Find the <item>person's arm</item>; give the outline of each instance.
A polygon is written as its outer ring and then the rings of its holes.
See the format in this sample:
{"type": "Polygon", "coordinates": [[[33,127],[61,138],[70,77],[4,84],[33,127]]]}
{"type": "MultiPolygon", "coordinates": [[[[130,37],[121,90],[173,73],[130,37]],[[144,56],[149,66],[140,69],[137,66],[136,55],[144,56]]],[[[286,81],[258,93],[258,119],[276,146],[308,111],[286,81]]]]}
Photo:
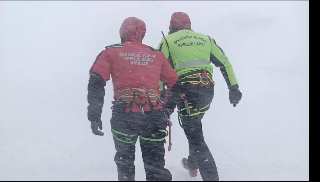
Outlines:
{"type": "Polygon", "coordinates": [[[173,111],[176,106],[176,101],[179,96],[178,77],[177,75],[173,68],[170,65],[167,59],[165,57],[164,59],[164,63],[163,65],[161,74],[160,79],[163,83],[163,84],[167,86],[167,89],[165,90],[164,103],[165,107],[173,111]]]}
{"type": "Polygon", "coordinates": [[[164,37],[159,44],[157,49],[161,52],[162,52],[169,62],[172,67],[173,68],[174,68],[173,64],[173,60],[172,59],[171,54],[168,47],[168,43],[164,37]]]}
{"type": "Polygon", "coordinates": [[[105,90],[104,88],[106,84],[100,74],[94,72],[90,74],[88,86],[88,91],[87,100],[89,104],[88,107],[88,120],[92,122],[97,122],[100,120],[104,103],[105,90]]]}
{"type": "Polygon", "coordinates": [[[232,66],[228,58],[223,50],[217,45],[215,40],[209,37],[210,38],[211,46],[210,61],[217,67],[219,67],[229,89],[229,99],[231,104],[235,107],[240,101],[242,97],[242,93],[240,92],[238,83],[232,66]]]}
{"type": "Polygon", "coordinates": [[[103,130],[102,129],[102,125],[101,118],[102,110],[104,102],[105,91],[104,86],[105,88],[106,83],[110,78],[110,61],[108,58],[106,50],[103,50],[97,57],[89,72],[90,76],[89,75],[88,92],[87,99],[89,104],[87,108],[88,110],[88,119],[92,124],[92,130],[94,134],[99,135],[103,135],[103,133],[97,129],[103,130]]]}
{"type": "Polygon", "coordinates": [[[210,38],[211,46],[210,61],[217,67],[219,67],[222,74],[224,78],[229,89],[232,88],[238,88],[238,83],[232,66],[228,58],[225,53],[216,43],[214,39],[210,38]]]}
{"type": "MultiPolygon", "coordinates": [[[[173,63],[171,55],[169,51],[169,49],[166,41],[165,38],[163,38],[158,45],[158,51],[162,52],[167,60],[173,69],[173,63]]],[[[160,79],[159,85],[161,93],[162,97],[161,95],[163,101],[165,102],[167,101],[166,99],[167,91],[165,87],[166,86],[160,79]]]]}

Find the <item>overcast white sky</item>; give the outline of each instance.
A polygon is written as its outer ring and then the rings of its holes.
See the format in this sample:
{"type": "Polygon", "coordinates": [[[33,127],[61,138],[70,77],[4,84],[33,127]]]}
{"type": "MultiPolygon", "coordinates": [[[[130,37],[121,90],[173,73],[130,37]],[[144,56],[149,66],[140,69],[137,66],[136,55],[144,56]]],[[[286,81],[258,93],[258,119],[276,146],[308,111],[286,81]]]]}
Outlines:
{"type": "MultiPolygon", "coordinates": [[[[116,169],[113,161],[114,149],[109,124],[112,93],[112,84],[108,81],[103,116],[105,137],[97,137],[92,134],[87,119],[86,101],[88,72],[97,55],[105,46],[119,42],[119,28],[125,18],[132,16],[142,19],[146,24],[148,30],[142,42],[156,48],[162,37],[161,30],[167,35],[171,14],[176,11],[184,11],[190,15],[193,30],[210,35],[227,54],[234,68],[243,96],[241,103],[235,109],[229,104],[227,87],[219,69],[214,68],[214,79],[216,83],[215,97],[211,107],[204,119],[204,129],[206,140],[215,157],[222,180],[309,180],[309,1],[164,1],[133,1],[67,1],[22,1],[18,2],[0,1],[0,102],[0,180],[116,180],[116,169]]],[[[176,115],[173,115],[173,151],[166,155],[168,167],[176,180],[191,180],[180,166],[180,158],[187,155],[187,143],[183,132],[177,123],[176,115]]],[[[137,180],[144,180],[144,175],[141,157],[137,157],[137,180]]],[[[141,155],[138,147],[137,155],[141,155]]]]}

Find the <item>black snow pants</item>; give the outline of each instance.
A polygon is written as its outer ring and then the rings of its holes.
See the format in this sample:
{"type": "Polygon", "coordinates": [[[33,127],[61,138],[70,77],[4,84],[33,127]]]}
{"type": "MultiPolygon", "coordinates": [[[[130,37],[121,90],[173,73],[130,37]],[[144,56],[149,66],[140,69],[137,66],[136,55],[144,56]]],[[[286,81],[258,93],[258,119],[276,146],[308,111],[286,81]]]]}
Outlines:
{"type": "Polygon", "coordinates": [[[113,106],[111,122],[111,128],[113,136],[116,152],[114,159],[117,166],[118,176],[118,181],[135,181],[135,167],[134,163],[135,159],[135,145],[138,138],[140,144],[146,177],[147,181],[172,181],[172,176],[169,170],[165,168],[165,151],[164,144],[166,135],[167,121],[164,116],[164,111],[160,110],[145,111],[143,115],[141,112],[125,112],[125,105],[121,104],[117,104],[113,106]]]}
{"type": "Polygon", "coordinates": [[[201,176],[204,181],[219,181],[218,171],[213,157],[204,139],[201,121],[205,113],[210,107],[214,94],[214,84],[207,86],[193,86],[190,84],[184,84],[181,89],[181,93],[186,95],[181,100],[178,105],[179,113],[179,119],[180,117],[182,127],[188,140],[189,146],[188,167],[191,169],[199,169],[201,176]],[[189,113],[186,107],[187,106],[189,109],[189,113]],[[188,105],[186,105],[187,101],[188,105]]]}

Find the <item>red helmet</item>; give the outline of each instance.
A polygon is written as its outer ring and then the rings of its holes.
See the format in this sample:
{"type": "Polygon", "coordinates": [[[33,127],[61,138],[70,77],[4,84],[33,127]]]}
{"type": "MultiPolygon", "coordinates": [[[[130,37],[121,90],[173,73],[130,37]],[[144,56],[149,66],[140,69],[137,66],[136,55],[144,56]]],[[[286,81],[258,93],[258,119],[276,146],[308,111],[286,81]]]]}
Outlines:
{"type": "Polygon", "coordinates": [[[123,22],[119,31],[121,39],[124,41],[131,41],[135,39],[141,42],[142,42],[146,32],[146,27],[145,23],[141,20],[137,18],[133,17],[127,17],[123,22]]]}
{"type": "Polygon", "coordinates": [[[189,17],[186,13],[182,12],[174,12],[171,17],[171,19],[169,28],[170,32],[174,32],[185,28],[186,29],[191,29],[191,22],[189,17]]]}

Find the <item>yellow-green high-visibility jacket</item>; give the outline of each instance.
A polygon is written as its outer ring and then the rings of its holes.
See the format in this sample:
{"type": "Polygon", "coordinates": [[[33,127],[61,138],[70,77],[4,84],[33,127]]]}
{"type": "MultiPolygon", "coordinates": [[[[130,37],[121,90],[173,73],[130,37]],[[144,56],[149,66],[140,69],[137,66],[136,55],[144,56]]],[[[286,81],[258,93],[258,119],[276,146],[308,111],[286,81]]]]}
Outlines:
{"type": "MultiPolygon", "coordinates": [[[[204,69],[212,75],[213,73],[213,66],[209,63],[213,63],[217,67],[219,67],[228,86],[228,88],[234,87],[238,88],[238,83],[236,78],[231,64],[228,58],[223,50],[217,45],[215,40],[209,36],[199,33],[193,31],[188,29],[183,29],[169,35],[162,39],[158,46],[158,50],[162,52],[165,56],[171,63],[178,76],[184,75],[190,72],[204,69]]],[[[163,87],[160,82],[161,88],[163,87]]]]}

